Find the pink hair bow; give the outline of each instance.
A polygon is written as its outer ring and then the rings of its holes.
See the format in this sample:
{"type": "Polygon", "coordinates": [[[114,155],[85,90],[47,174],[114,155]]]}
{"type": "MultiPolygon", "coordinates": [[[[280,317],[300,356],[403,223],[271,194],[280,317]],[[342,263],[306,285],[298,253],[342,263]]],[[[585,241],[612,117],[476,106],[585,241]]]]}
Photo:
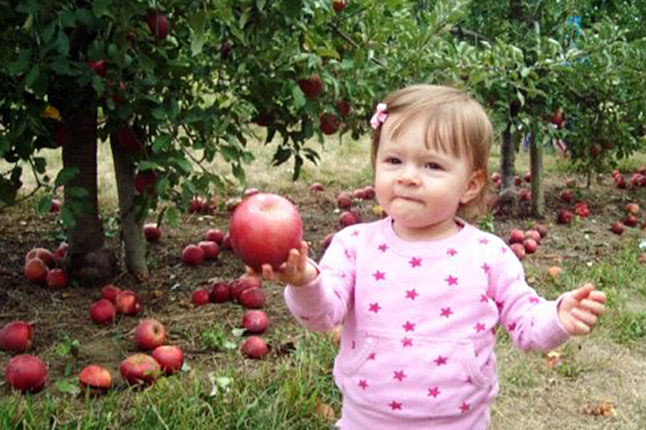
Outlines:
{"type": "Polygon", "coordinates": [[[373,129],[377,129],[384,123],[388,116],[387,111],[387,105],[384,103],[379,103],[376,108],[376,113],[371,117],[370,123],[373,129]]]}

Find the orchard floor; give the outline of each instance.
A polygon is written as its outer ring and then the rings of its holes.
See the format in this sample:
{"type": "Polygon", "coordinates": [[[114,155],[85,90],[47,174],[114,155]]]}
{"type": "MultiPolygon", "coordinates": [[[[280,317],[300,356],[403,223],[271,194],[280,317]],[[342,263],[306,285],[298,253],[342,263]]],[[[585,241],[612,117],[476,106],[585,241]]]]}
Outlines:
{"type": "MultiPolygon", "coordinates": [[[[93,288],[74,287],[55,292],[27,283],[22,274],[24,255],[35,246],[56,249],[58,228],[55,215],[37,216],[31,202],[0,212],[0,326],[16,318],[33,322],[37,330],[31,352],[40,356],[50,365],[49,385],[44,392],[29,399],[35,411],[40,400],[65,399],[54,403],[65,410],[50,410],[49,426],[72,427],[87,406],[82,395],[75,398],[61,381],[74,382],[81,368],[93,362],[109,368],[116,383],[115,392],[129,392],[118,374],[120,361],[135,351],[131,331],[142,318],[152,316],[163,322],[169,333],[168,343],[182,346],[191,369],[178,377],[197,379],[206,398],[210,387],[209,373],[228,365],[250,375],[286,363],[309,335],[293,321],[285,307],[280,286],[265,282],[270,329],[264,336],[272,350],[264,361],[243,359],[236,349],[227,350],[225,341],[241,342],[231,331],[240,325],[243,309],[231,303],[194,308],[190,302],[190,292],[214,278],[230,281],[245,272],[242,264],[231,252],[223,251],[217,260],[197,267],[185,267],[180,260],[181,249],[189,243],[198,243],[208,227],[227,228],[229,213],[223,212],[212,216],[184,214],[178,228],[165,227],[161,241],[149,246],[150,281],[139,285],[126,272],[119,275],[111,283],[136,291],[142,299],[142,312],[136,317],[122,317],[111,327],[98,327],[89,320],[88,307],[99,295],[100,284],[93,288]],[[64,349],[76,340],[80,346],[77,353],[64,349]]],[[[547,217],[542,221],[550,230],[537,251],[523,261],[529,281],[546,298],[554,298],[590,279],[609,293],[609,311],[598,330],[586,339],[574,339],[558,350],[562,354],[557,364],[549,364],[545,353],[526,353],[513,349],[506,335],[501,333],[498,352],[501,392],[492,409],[494,429],[646,429],[646,265],[637,265],[638,244],[646,235],[637,229],[629,229],[620,237],[609,232],[610,223],[623,217],[626,202],[636,201],[646,210],[646,188],[624,191],[615,188],[609,173],[589,189],[577,188],[578,196],[589,204],[591,215],[566,226],[556,225],[556,211],[570,206],[558,200],[566,176],[551,173],[546,180],[547,217]],[[559,265],[565,272],[555,281],[546,276],[547,267],[559,265]]],[[[340,191],[352,191],[330,184],[324,192],[314,196],[307,191],[307,184],[297,183],[278,191],[289,196],[297,203],[304,221],[305,239],[311,242],[314,256],[319,256],[322,237],[337,228],[336,194],[340,191]]],[[[0,383],[0,421],[19,427],[26,407],[5,382],[0,383]],[[12,410],[18,415],[1,418],[12,410]]],[[[505,239],[512,228],[526,229],[533,224],[526,205],[516,212],[492,218],[496,233],[505,239]]],[[[273,428],[324,428],[330,424],[318,409],[303,413],[310,418],[311,425],[293,424],[273,428]]],[[[364,222],[376,219],[372,200],[356,203],[364,222]]],[[[115,224],[107,222],[108,244],[119,255],[121,249],[115,224]]],[[[339,416],[339,396],[333,388],[320,396],[339,416]]],[[[117,411],[112,428],[135,425],[117,411]]],[[[330,379],[331,359],[325,356],[320,378],[330,379]]],[[[315,335],[315,342],[331,342],[329,335],[315,335]]],[[[0,352],[1,369],[11,356],[0,352]]],[[[106,221],[115,214],[105,213],[106,221]]]]}

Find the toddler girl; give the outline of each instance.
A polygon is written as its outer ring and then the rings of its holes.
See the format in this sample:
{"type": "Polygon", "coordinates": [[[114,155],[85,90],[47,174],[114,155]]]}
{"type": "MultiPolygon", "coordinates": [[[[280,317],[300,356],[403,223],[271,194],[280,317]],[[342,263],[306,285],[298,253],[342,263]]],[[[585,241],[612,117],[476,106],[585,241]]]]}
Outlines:
{"type": "Polygon", "coordinates": [[[526,282],[522,266],[508,246],[497,236],[481,231],[466,220],[485,211],[489,149],[493,139],[492,126],[483,108],[463,92],[442,86],[415,85],[390,94],[379,106],[371,122],[374,129],[373,148],[376,199],[389,216],[378,221],[350,226],[337,233],[318,265],[309,258],[306,243],[291,252],[287,262],[278,271],[263,265],[262,276],[289,284],[285,290],[286,303],[299,322],[311,330],[325,332],[343,323],[340,351],[335,360],[334,379],[343,396],[343,411],[337,427],[344,430],[487,429],[490,421],[489,404],[498,391],[494,350],[497,326],[502,326],[520,349],[552,350],[573,335],[588,334],[604,311],[605,295],[589,283],[550,302],[540,297],[526,282]]]}

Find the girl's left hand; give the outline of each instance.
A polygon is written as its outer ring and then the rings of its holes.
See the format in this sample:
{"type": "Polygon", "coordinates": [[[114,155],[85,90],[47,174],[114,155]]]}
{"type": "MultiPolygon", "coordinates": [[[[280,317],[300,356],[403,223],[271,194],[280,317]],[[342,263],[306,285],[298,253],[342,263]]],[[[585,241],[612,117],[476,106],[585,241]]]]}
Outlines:
{"type": "Polygon", "coordinates": [[[564,296],[560,303],[558,311],[558,316],[561,323],[571,336],[587,335],[597,323],[600,316],[604,313],[606,298],[605,293],[595,290],[593,284],[588,283],[564,296]]]}

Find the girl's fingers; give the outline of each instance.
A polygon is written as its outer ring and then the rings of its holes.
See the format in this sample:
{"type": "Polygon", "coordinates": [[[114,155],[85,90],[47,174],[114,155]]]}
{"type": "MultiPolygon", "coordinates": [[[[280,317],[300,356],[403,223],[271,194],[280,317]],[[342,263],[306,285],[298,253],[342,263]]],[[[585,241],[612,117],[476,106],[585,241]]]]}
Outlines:
{"type": "Polygon", "coordinates": [[[585,324],[590,327],[596,325],[598,318],[593,314],[579,308],[572,309],[572,313],[575,319],[585,324]]]}
{"type": "Polygon", "coordinates": [[[263,266],[262,264],[262,274],[263,278],[271,280],[275,280],[275,275],[272,266],[268,264],[264,264],[263,266]]]}
{"type": "Polygon", "coordinates": [[[583,299],[580,304],[580,307],[592,313],[592,314],[599,315],[603,314],[605,310],[605,305],[602,303],[588,299],[583,299]]]}
{"type": "Polygon", "coordinates": [[[580,335],[584,335],[589,333],[591,329],[588,325],[579,320],[575,319],[574,318],[573,323],[575,327],[575,333],[580,335]]]}
{"type": "Polygon", "coordinates": [[[606,297],[605,293],[601,291],[595,290],[596,291],[592,291],[588,297],[589,300],[592,300],[599,303],[606,303],[606,297]]]}

